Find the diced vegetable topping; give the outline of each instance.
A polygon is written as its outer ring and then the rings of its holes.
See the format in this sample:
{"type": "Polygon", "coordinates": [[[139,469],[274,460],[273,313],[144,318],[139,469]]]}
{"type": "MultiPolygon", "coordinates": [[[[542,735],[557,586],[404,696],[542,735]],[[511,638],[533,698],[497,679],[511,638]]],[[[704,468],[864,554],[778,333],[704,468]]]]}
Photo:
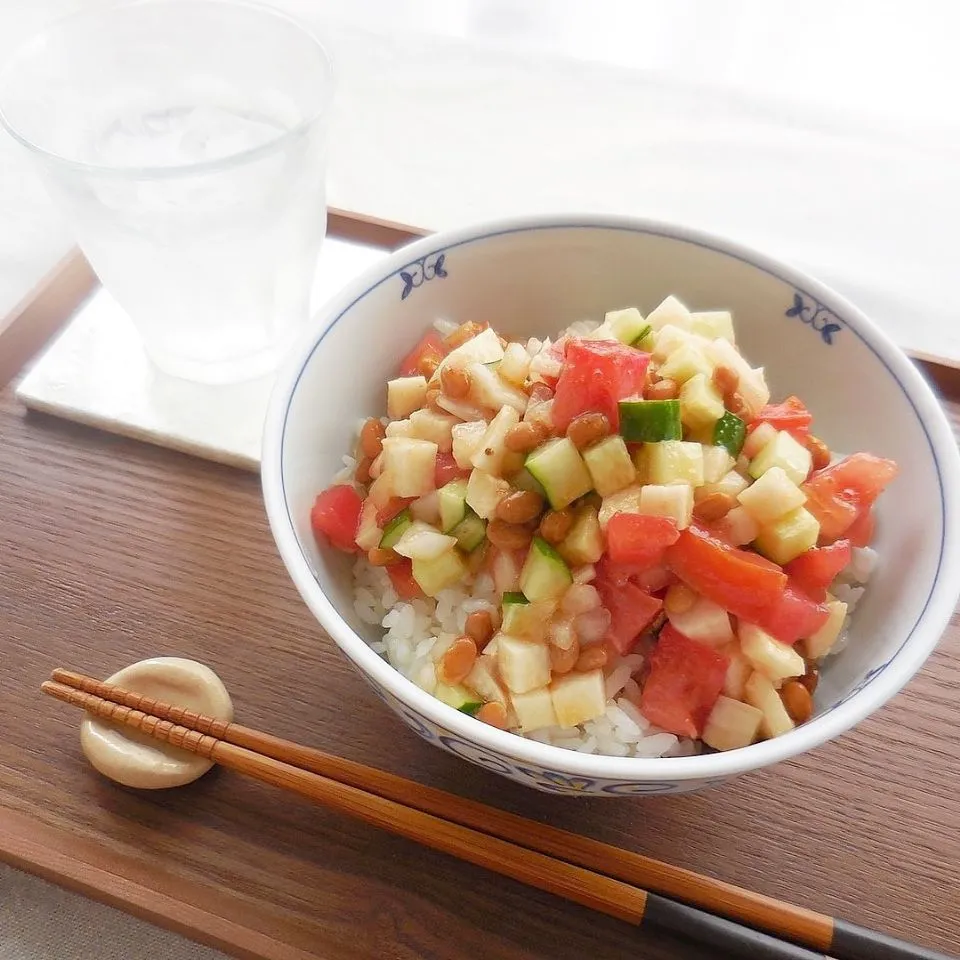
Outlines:
{"type": "Polygon", "coordinates": [[[812,431],[813,415],[796,395],[772,403],[764,372],[739,353],[729,311],[694,311],[670,295],[645,317],[635,306],[612,310],[588,333],[579,325],[554,339],[513,340],[474,320],[423,336],[386,385],[386,419],[367,417],[358,437],[352,482],[336,484],[318,495],[309,517],[314,536],[345,552],[366,554],[354,569],[379,580],[389,604],[385,655],[414,682],[452,708],[493,726],[574,746],[632,755],[634,740],[615,740],[639,718],[678,737],[698,738],[711,750],[737,749],[786,732],[813,715],[817,666],[844,634],[849,608],[835,596],[870,576],[874,553],[855,550],[872,542],[878,496],[897,474],[896,463],[864,452],[838,460],[812,431]],[[425,615],[431,634],[418,634],[425,615]]]}

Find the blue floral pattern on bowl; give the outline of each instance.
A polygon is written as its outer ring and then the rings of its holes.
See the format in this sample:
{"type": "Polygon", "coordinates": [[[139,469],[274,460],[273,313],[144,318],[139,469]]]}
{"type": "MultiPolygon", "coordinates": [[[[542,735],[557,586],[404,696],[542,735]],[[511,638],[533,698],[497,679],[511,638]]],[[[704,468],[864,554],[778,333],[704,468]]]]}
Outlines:
{"type": "Polygon", "coordinates": [[[831,311],[825,306],[813,298],[809,299],[799,292],[794,291],[793,304],[785,312],[785,316],[789,318],[796,317],[816,331],[827,345],[833,345],[833,338],[842,328],[842,321],[831,311]]]}
{"type": "Polygon", "coordinates": [[[423,257],[400,270],[397,274],[403,282],[403,288],[401,294],[401,300],[405,300],[414,289],[435,278],[444,278],[448,276],[445,266],[446,255],[443,251],[429,256],[423,257]]]}

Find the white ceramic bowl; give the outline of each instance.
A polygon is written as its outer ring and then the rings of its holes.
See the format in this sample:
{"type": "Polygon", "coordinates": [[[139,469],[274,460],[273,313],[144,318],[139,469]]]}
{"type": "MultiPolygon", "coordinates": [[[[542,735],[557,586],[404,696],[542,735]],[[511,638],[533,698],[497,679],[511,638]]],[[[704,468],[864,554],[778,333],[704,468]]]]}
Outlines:
{"type": "Polygon", "coordinates": [[[279,551],[297,588],[320,623],[382,699],[426,741],[521,783],[550,792],[602,795],[648,795],[689,791],[797,755],[847,731],[897,693],[932,653],[958,597],[960,460],[951,430],[931,390],[905,355],[853,306],[808,276],[731,242],[682,228],[634,219],[602,216],[550,216],[495,222],[431,236],[393,254],[351,284],[313,319],[310,331],[279,375],[265,427],[262,478],[266,508],[279,551]],[[672,292],[694,309],[732,309],[740,346],[754,365],[765,365],[775,398],[796,392],[808,403],[819,433],[835,451],[866,450],[898,461],[901,475],[881,499],[876,546],[881,556],[878,570],[854,616],[850,643],[824,670],[813,719],[785,736],[734,751],[686,758],[630,759],[578,754],[496,730],[443,704],[406,680],[366,645],[373,632],[353,614],[349,558],[316,545],[308,513],[316,495],[338,471],[359,417],[383,414],[386,379],[395,374],[398,362],[436,318],[485,320],[509,333],[546,336],[577,320],[630,304],[646,312],[672,292]]]}

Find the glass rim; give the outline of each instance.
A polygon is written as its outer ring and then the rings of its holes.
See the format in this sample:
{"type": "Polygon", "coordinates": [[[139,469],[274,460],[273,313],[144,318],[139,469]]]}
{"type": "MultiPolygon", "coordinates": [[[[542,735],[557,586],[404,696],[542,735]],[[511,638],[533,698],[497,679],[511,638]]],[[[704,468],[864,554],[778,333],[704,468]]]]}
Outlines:
{"type": "Polygon", "coordinates": [[[82,10],[54,19],[18,45],[0,72],[0,124],[15,141],[35,155],[57,165],[83,174],[121,179],[174,179],[231,169],[270,155],[289,141],[297,138],[320,120],[330,101],[334,76],[332,61],[326,48],[315,33],[301,21],[283,11],[256,0],[118,0],[110,5],[91,10],[82,10]],[[300,121],[268,141],[219,158],[172,166],[122,166],[78,160],[44,147],[20,132],[7,115],[5,93],[18,64],[31,47],[51,32],[74,21],[90,20],[127,8],[167,5],[201,6],[246,9],[289,25],[311,42],[327,76],[327,84],[316,108],[300,121]]]}

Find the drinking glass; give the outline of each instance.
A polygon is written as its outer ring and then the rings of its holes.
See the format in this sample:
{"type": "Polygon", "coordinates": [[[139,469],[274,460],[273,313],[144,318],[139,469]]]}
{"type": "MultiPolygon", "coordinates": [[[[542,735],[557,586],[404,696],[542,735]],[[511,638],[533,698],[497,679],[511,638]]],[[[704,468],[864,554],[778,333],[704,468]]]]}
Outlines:
{"type": "Polygon", "coordinates": [[[307,316],[311,286],[326,225],[325,186],[326,133],[332,82],[329,60],[316,38],[297,22],[268,7],[236,0],[137,0],[66,17],[24,44],[0,76],[0,122],[32,154],[42,181],[71,224],[79,245],[109,293],[131,317],[155,366],[171,375],[209,383],[235,382],[265,375],[274,368],[307,316]]]}

